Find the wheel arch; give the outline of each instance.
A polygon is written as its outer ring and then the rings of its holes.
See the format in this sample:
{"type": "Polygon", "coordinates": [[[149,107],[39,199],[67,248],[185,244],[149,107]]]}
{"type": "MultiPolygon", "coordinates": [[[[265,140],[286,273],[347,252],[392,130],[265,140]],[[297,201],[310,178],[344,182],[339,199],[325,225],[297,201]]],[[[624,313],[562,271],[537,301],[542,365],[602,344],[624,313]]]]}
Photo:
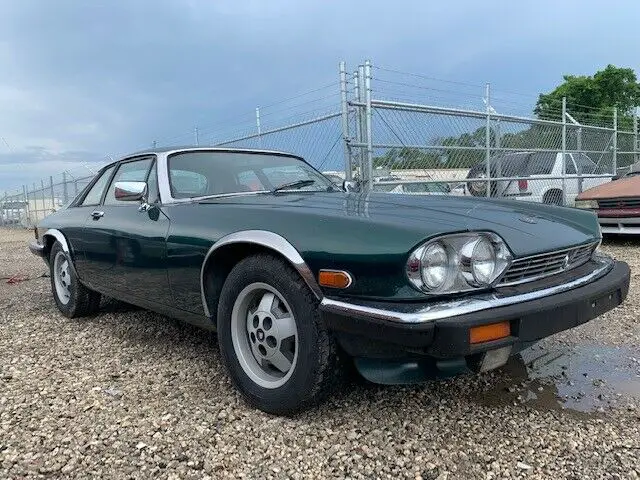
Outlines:
{"type": "Polygon", "coordinates": [[[65,253],[70,254],[70,250],[69,245],[65,236],[60,230],[56,229],[48,229],[43,235],[44,246],[48,256],[55,241],[57,241],[61,244],[62,248],[65,253]]]}
{"type": "Polygon", "coordinates": [[[220,239],[208,250],[201,267],[200,280],[201,296],[205,315],[211,319],[213,305],[209,305],[209,300],[218,298],[227,275],[238,261],[250,255],[263,252],[274,253],[285,260],[297,271],[313,293],[319,300],[323,297],[322,292],[312,272],[297,250],[283,237],[273,232],[262,230],[246,230],[232,233],[220,239]]]}
{"type": "Polygon", "coordinates": [[[65,236],[60,230],[56,229],[48,229],[42,236],[46,254],[44,258],[48,262],[49,256],[52,248],[56,241],[60,244],[64,252],[69,256],[70,262],[70,266],[77,278],[79,278],[73,259],[72,253],[71,252],[70,245],[65,236]]]}

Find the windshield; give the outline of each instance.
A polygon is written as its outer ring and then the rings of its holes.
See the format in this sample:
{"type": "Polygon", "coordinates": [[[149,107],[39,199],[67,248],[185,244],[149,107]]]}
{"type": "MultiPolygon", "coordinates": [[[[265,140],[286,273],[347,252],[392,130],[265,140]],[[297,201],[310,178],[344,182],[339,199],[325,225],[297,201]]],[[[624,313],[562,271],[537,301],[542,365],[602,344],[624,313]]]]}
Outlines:
{"type": "Polygon", "coordinates": [[[284,155],[240,152],[200,151],[190,151],[171,155],[168,162],[170,185],[173,198],[187,198],[247,192],[260,192],[271,191],[285,184],[291,184],[291,188],[284,188],[279,191],[326,191],[335,190],[333,184],[325,177],[299,158],[284,155]],[[308,185],[294,185],[294,182],[310,181],[308,185]]]}

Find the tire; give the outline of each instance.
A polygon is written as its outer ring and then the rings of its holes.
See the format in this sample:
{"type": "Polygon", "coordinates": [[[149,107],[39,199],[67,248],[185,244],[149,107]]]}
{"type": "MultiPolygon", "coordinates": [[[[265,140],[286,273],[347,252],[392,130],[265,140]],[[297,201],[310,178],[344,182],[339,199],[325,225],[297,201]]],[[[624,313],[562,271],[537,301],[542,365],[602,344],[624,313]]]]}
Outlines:
{"type": "Polygon", "coordinates": [[[550,190],[544,194],[543,199],[543,203],[553,205],[563,206],[563,196],[561,190],[550,190]]]}
{"type": "Polygon", "coordinates": [[[83,317],[96,312],[99,308],[101,297],[99,293],[87,288],[79,282],[74,269],[72,265],[70,256],[64,251],[60,243],[56,241],[52,247],[49,258],[51,286],[54,299],[57,306],[61,313],[69,318],[83,317]]]}
{"type": "Polygon", "coordinates": [[[219,298],[217,322],[219,346],[223,362],[234,385],[251,405],[267,413],[283,415],[290,415],[316,404],[330,393],[339,377],[337,345],[321,319],[317,300],[295,270],[284,261],[270,254],[259,254],[242,259],[232,270],[225,281],[219,298]],[[288,370],[282,356],[292,364],[288,370]]]}

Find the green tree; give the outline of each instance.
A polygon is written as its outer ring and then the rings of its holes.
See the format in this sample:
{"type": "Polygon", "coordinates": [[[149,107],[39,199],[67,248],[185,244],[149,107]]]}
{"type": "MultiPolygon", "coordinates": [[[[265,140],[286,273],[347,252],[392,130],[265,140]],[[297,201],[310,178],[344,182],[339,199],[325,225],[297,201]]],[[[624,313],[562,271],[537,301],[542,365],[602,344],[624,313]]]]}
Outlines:
{"type": "Polygon", "coordinates": [[[640,104],[640,84],[633,69],[629,68],[620,68],[609,64],[605,69],[597,72],[592,76],[585,76],[563,75],[564,81],[551,92],[539,95],[534,112],[540,119],[561,120],[562,98],[567,97],[567,111],[579,122],[586,125],[597,125],[612,126],[613,111],[614,107],[618,107],[619,125],[622,129],[629,129],[632,124],[632,117],[633,109],[640,104]]]}

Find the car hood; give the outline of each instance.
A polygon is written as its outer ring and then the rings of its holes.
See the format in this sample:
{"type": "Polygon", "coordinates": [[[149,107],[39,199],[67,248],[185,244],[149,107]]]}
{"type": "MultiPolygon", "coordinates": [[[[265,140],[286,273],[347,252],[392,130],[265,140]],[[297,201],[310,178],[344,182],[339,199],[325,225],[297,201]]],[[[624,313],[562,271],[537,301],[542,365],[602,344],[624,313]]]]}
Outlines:
{"type": "MultiPolygon", "coordinates": [[[[319,222],[325,222],[332,218],[343,221],[349,219],[357,222],[374,224],[380,228],[389,227],[400,233],[410,233],[409,237],[418,243],[427,238],[445,233],[475,230],[493,231],[503,238],[517,257],[554,250],[598,240],[600,236],[597,218],[592,212],[554,206],[505,200],[452,196],[412,195],[381,193],[306,192],[271,195],[251,195],[209,199],[200,203],[235,205],[268,210],[268,215],[294,213],[316,216],[319,222]]],[[[344,234],[349,234],[349,228],[347,224],[344,234]]]]}
{"type": "Polygon", "coordinates": [[[632,176],[634,177],[624,178],[597,186],[584,191],[577,196],[575,200],[592,200],[614,198],[623,198],[636,197],[640,196],[640,176],[632,176]]]}

